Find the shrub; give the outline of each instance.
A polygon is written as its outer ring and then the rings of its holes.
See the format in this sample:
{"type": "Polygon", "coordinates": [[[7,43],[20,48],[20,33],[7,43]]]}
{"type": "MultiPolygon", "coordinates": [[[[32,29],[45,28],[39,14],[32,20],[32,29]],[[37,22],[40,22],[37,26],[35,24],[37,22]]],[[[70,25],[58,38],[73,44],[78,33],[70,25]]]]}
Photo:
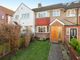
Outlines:
{"type": "Polygon", "coordinates": [[[20,27],[18,26],[11,25],[4,23],[6,24],[2,23],[0,25],[0,43],[1,45],[5,43],[8,43],[10,45],[5,44],[4,50],[5,48],[4,52],[6,52],[10,50],[13,51],[17,50],[19,45],[18,46],[19,35],[20,27]],[[8,48],[7,49],[7,47],[8,47],[8,48]]]}
{"type": "Polygon", "coordinates": [[[76,38],[72,38],[70,42],[70,44],[74,47],[72,48],[76,49],[76,47],[78,44],[78,42],[76,38]]]}
{"type": "Polygon", "coordinates": [[[72,38],[70,42],[71,46],[76,50],[79,55],[80,55],[80,43],[76,38],[72,38]]]}
{"type": "Polygon", "coordinates": [[[25,41],[24,37],[20,37],[19,42],[19,48],[25,47],[24,46],[24,39],[25,41]]]}
{"type": "Polygon", "coordinates": [[[2,55],[3,49],[3,45],[0,45],[0,55],[2,55]]]}
{"type": "Polygon", "coordinates": [[[26,48],[27,46],[28,48],[28,44],[29,45],[31,40],[32,34],[31,32],[27,32],[24,37],[25,39],[25,44],[24,42],[26,48]]]}
{"type": "Polygon", "coordinates": [[[80,56],[80,45],[79,43],[76,47],[76,50],[80,56]]]}
{"type": "Polygon", "coordinates": [[[33,36],[31,31],[26,30],[24,34],[22,33],[19,40],[19,47],[21,48],[28,47],[29,43],[30,43],[32,36],[33,36]]]}

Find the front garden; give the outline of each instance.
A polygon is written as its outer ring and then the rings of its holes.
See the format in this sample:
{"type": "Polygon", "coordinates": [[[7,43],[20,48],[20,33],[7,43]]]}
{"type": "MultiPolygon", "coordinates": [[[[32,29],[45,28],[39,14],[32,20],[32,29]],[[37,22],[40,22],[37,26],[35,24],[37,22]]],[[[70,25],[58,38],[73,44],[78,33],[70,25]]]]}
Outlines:
{"type": "Polygon", "coordinates": [[[49,41],[44,39],[44,41],[40,41],[33,36],[32,32],[28,29],[25,30],[25,33],[21,33],[20,31],[21,29],[19,28],[22,28],[18,25],[7,24],[1,23],[0,26],[0,60],[47,60],[48,58],[48,56],[50,45],[49,41]]]}
{"type": "Polygon", "coordinates": [[[29,47],[27,48],[22,49],[18,51],[17,51],[16,55],[11,55],[10,57],[10,55],[5,57],[4,59],[4,57],[0,60],[10,60],[8,59],[13,60],[48,60],[48,56],[50,47],[50,44],[48,40],[46,41],[40,41],[34,40],[36,41],[32,41],[29,47]]]}

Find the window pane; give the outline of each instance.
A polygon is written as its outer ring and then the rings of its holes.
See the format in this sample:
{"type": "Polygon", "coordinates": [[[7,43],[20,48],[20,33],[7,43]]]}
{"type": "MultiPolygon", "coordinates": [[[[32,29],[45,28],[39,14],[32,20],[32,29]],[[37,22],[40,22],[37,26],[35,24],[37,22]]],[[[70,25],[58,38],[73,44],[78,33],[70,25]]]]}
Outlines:
{"type": "Polygon", "coordinates": [[[42,11],[44,12],[38,12],[37,15],[38,18],[45,17],[47,17],[47,11],[42,11]]]}
{"type": "Polygon", "coordinates": [[[2,20],[3,19],[6,17],[2,16],[2,20]]]}
{"type": "Polygon", "coordinates": [[[38,32],[46,32],[45,29],[46,29],[45,26],[39,26],[38,28],[38,32]]]}
{"type": "Polygon", "coordinates": [[[29,13],[25,13],[27,14],[22,14],[22,19],[29,18],[29,13]]]}
{"type": "Polygon", "coordinates": [[[53,16],[60,16],[60,10],[53,10],[53,16]]]}
{"type": "Polygon", "coordinates": [[[77,34],[77,30],[75,28],[74,30],[74,36],[78,35],[77,34]]]}

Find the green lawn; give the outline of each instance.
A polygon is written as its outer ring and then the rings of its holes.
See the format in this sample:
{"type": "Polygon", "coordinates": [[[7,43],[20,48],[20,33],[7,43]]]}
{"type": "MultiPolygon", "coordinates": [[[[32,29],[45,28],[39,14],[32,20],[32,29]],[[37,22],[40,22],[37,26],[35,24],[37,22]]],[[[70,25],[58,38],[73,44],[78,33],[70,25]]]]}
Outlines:
{"type": "MultiPolygon", "coordinates": [[[[33,41],[28,48],[21,50],[18,51],[16,55],[11,57],[11,60],[48,60],[48,56],[50,47],[50,45],[49,41],[33,41]]],[[[7,59],[6,58],[6,60],[7,60],[7,59]]]]}

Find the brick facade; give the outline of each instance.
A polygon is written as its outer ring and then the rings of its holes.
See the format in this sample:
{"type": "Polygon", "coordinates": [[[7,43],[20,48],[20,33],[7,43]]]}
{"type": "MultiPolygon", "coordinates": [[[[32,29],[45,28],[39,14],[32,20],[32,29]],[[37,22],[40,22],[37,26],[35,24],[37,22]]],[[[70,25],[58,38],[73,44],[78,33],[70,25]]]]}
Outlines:
{"type": "Polygon", "coordinates": [[[80,15],[78,20],[79,20],[78,22],[80,26],[80,17],[80,15]]]}
{"type": "MultiPolygon", "coordinates": [[[[70,28],[77,28],[78,29],[78,32],[77,35],[78,37],[77,38],[80,39],[80,26],[79,26],[80,25],[80,8],[79,8],[79,10],[78,10],[78,7],[80,7],[80,3],[72,3],[68,5],[66,4],[66,5],[63,5],[63,4],[56,4],[57,5],[45,6],[45,7],[40,7],[40,8],[33,9],[35,13],[35,16],[36,16],[35,18],[37,19],[35,20],[36,26],[49,26],[50,29],[50,36],[52,32],[51,32],[51,27],[57,26],[57,27],[61,26],[62,27],[62,35],[63,37],[62,37],[62,40],[70,40],[70,35],[67,34],[66,29],[69,28],[68,30],[68,33],[71,33],[69,31],[70,28]],[[49,18],[46,18],[46,17],[43,18],[43,17],[42,18],[40,17],[40,18],[37,18],[37,14],[38,12],[44,12],[45,11],[47,12],[48,15],[47,17],[49,17],[49,18]],[[59,16],[53,16],[53,12],[54,10],[60,10],[60,15],[59,16]],[[60,22],[56,22],[52,24],[50,27],[50,23],[52,23],[55,19],[57,19],[65,24],[63,25],[60,22]],[[69,14],[71,14],[69,15],[69,14]],[[79,23],[77,24],[77,23],[79,23]],[[79,25],[78,25],[79,24],[79,25]],[[77,26],[76,26],[77,25],[77,26]]],[[[42,36],[39,35],[39,37],[43,37],[43,35],[47,35],[43,33],[40,33],[42,36]]],[[[37,37],[39,33],[37,33],[37,37]]],[[[50,37],[51,38],[51,36],[50,37]]]]}
{"type": "Polygon", "coordinates": [[[77,39],[80,40],[80,26],[65,26],[64,30],[65,32],[64,34],[65,36],[64,40],[70,40],[70,29],[72,28],[76,28],[77,30],[77,39]],[[66,31],[67,28],[69,28],[69,35],[66,34],[66,31]]]}
{"type": "Polygon", "coordinates": [[[51,38],[50,37],[50,33],[36,33],[36,37],[40,38],[41,39],[51,38]]]}

